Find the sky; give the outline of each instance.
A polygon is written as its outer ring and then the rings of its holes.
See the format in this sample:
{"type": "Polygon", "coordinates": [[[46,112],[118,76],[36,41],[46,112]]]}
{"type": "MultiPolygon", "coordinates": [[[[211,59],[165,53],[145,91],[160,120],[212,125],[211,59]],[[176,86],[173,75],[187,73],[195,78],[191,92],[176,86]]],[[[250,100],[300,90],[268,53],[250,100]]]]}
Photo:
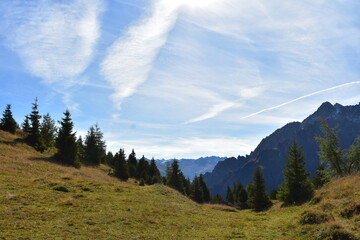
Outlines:
{"type": "Polygon", "coordinates": [[[289,1],[271,0],[135,0],[0,0],[0,109],[10,103],[15,118],[20,124],[31,110],[31,104],[37,96],[41,115],[48,113],[56,120],[60,120],[67,108],[71,112],[77,134],[85,136],[89,127],[97,123],[104,134],[108,150],[116,152],[123,147],[128,154],[134,148],[138,156],[144,155],[149,158],[197,158],[203,156],[235,156],[249,154],[263,138],[289,122],[302,120],[315,111],[325,101],[347,105],[354,105],[360,103],[360,2],[356,0],[293,0],[289,1]]]}

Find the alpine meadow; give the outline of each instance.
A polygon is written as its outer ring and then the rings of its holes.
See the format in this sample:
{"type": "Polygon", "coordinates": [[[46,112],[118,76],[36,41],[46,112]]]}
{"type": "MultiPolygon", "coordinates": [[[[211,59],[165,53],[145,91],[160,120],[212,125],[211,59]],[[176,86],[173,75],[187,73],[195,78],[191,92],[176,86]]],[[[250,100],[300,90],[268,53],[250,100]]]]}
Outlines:
{"type": "Polygon", "coordinates": [[[360,16],[360,3],[356,0],[315,1],[243,0],[50,0],[1,0],[0,6],[0,239],[151,239],[338,240],[360,240],[360,16]]]}

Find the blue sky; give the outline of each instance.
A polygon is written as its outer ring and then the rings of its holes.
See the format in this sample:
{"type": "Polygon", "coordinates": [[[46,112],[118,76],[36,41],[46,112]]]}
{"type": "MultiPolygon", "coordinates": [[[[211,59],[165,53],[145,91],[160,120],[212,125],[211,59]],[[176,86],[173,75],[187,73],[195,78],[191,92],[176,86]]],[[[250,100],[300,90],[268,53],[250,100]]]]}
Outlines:
{"type": "Polygon", "coordinates": [[[0,8],[0,107],[10,103],[17,121],[22,122],[25,114],[30,113],[32,100],[38,96],[41,114],[49,113],[58,121],[67,107],[71,110],[77,133],[84,136],[91,125],[98,123],[104,133],[109,150],[117,151],[121,146],[128,154],[133,147],[138,155],[159,158],[179,158],[215,155],[222,156],[234,156],[250,153],[263,138],[290,121],[300,121],[313,112],[325,101],[347,105],[359,104],[360,98],[360,2],[356,0],[306,0],[296,1],[262,0],[249,1],[241,0],[38,0],[31,1],[1,0],[0,8]]]}

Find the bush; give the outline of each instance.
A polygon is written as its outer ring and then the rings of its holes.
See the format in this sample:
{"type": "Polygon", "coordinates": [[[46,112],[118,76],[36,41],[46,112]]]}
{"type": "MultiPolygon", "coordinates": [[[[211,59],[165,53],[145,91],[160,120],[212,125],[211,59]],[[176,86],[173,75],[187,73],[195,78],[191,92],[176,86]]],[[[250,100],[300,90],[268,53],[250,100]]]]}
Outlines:
{"type": "Polygon", "coordinates": [[[300,221],[300,223],[301,225],[310,224],[310,225],[323,223],[334,219],[333,217],[326,214],[318,213],[308,211],[304,211],[306,212],[302,213],[302,217],[300,221]]]}
{"type": "Polygon", "coordinates": [[[342,217],[347,218],[349,218],[347,219],[354,217],[352,216],[359,215],[360,213],[360,204],[353,204],[349,206],[343,210],[340,214],[342,217]]]}

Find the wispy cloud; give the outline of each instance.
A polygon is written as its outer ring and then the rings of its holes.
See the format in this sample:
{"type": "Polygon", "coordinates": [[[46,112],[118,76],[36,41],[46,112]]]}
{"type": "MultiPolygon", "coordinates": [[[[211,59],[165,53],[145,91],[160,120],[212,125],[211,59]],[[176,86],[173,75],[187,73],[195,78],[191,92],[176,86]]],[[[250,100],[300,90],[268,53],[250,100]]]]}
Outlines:
{"type": "MultiPolygon", "coordinates": [[[[19,1],[13,0],[1,4],[0,15],[1,24],[0,33],[5,40],[5,44],[11,49],[17,53],[28,71],[35,76],[43,79],[43,82],[56,89],[60,88],[66,89],[77,83],[76,79],[87,67],[92,59],[96,42],[99,37],[100,31],[100,26],[99,19],[103,9],[102,1],[93,0],[57,1],[40,0],[32,1],[19,1]]],[[[66,95],[65,98],[70,99],[66,95]]]]}
{"type": "Polygon", "coordinates": [[[138,86],[146,80],[151,69],[154,61],[161,47],[166,43],[167,35],[172,28],[177,18],[177,13],[178,7],[166,0],[158,0],[153,2],[149,16],[145,17],[139,22],[133,26],[131,26],[126,35],[119,38],[107,51],[107,55],[101,66],[102,73],[107,81],[111,84],[115,91],[113,98],[114,102],[119,109],[123,100],[127,97],[131,96],[136,90],[138,86]]]}
{"type": "Polygon", "coordinates": [[[297,98],[283,103],[272,107],[266,108],[256,112],[240,118],[240,120],[243,119],[249,118],[260,114],[266,112],[280,108],[298,101],[317,95],[327,92],[329,92],[338,89],[351,86],[354,85],[360,84],[360,81],[356,81],[352,82],[339,85],[325,89],[321,90],[308,94],[302,96],[297,98]]]}

